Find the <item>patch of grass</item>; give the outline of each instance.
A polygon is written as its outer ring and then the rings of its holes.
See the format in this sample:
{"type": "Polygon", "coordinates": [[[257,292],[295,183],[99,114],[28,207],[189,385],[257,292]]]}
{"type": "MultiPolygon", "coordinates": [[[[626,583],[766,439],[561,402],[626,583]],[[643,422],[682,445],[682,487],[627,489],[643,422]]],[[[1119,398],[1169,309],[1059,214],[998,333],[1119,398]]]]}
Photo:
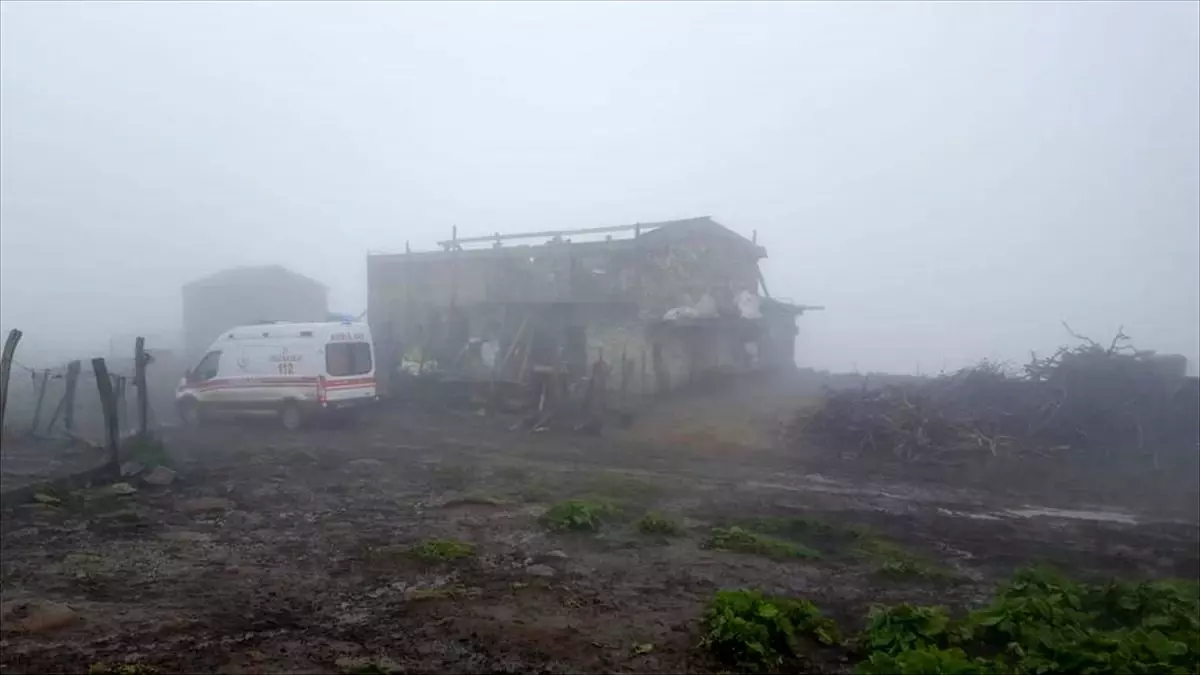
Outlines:
{"type": "Polygon", "coordinates": [[[707,544],[711,548],[753,554],[779,559],[793,558],[808,559],[819,559],[822,555],[817,551],[806,546],[749,532],[737,526],[727,528],[714,528],[707,544]]]}
{"type": "Polygon", "coordinates": [[[954,572],[891,541],[872,535],[861,540],[856,550],[856,556],[874,560],[879,564],[875,572],[882,576],[895,579],[952,580],[958,578],[954,572]]]}
{"type": "Polygon", "coordinates": [[[877,564],[876,574],[895,579],[951,580],[957,577],[954,573],[932,561],[880,536],[868,527],[856,524],[845,525],[810,516],[787,516],[754,518],[740,521],[741,527],[752,532],[773,535],[789,541],[793,541],[811,549],[832,554],[839,554],[861,560],[871,560],[877,564]]]}
{"type": "Polygon", "coordinates": [[[610,471],[605,471],[590,475],[583,484],[583,492],[587,495],[629,502],[640,502],[652,499],[662,492],[660,487],[645,480],[621,473],[610,471]]]}
{"type": "Polygon", "coordinates": [[[97,662],[88,667],[88,675],[156,675],[159,671],[155,668],[151,666],[143,664],[109,664],[102,662],[97,662]]]}
{"type": "Polygon", "coordinates": [[[403,672],[403,668],[388,659],[373,659],[358,658],[354,659],[338,659],[339,671],[345,675],[388,675],[395,673],[403,672]]]}
{"type": "Polygon", "coordinates": [[[524,466],[503,466],[495,467],[492,472],[495,478],[505,481],[522,483],[528,481],[531,476],[530,470],[524,466]]]}
{"type": "Polygon", "coordinates": [[[549,484],[541,480],[536,480],[524,485],[515,492],[515,496],[521,501],[525,503],[545,503],[553,501],[557,498],[557,491],[549,484]]]}
{"type": "Polygon", "coordinates": [[[553,531],[598,531],[604,523],[613,519],[617,514],[617,510],[608,502],[589,500],[568,500],[554,505],[543,515],[541,520],[546,527],[553,531]]]}
{"type": "Polygon", "coordinates": [[[649,512],[637,523],[638,530],[645,534],[669,536],[675,536],[680,534],[682,529],[676,521],[654,512],[649,512]]]}
{"type": "Polygon", "coordinates": [[[478,506],[501,507],[510,504],[501,498],[483,494],[469,494],[457,499],[449,500],[443,504],[443,508],[451,508],[463,506],[478,506]]]}
{"type": "Polygon", "coordinates": [[[746,590],[719,591],[709,603],[704,613],[701,646],[726,663],[747,671],[773,671],[801,654],[803,640],[810,640],[822,645],[834,645],[840,642],[836,625],[832,620],[821,616],[816,606],[809,601],[767,596],[758,591],[746,590]]]}
{"type": "Polygon", "coordinates": [[[409,590],[406,594],[406,598],[411,601],[447,599],[459,600],[478,594],[478,589],[469,589],[460,584],[455,584],[436,588],[418,589],[409,590]]]}
{"type": "Polygon", "coordinates": [[[475,471],[470,467],[459,465],[447,465],[437,464],[429,469],[434,485],[440,489],[447,490],[460,490],[471,484],[475,478],[475,471]]]}
{"type": "Polygon", "coordinates": [[[763,533],[801,539],[812,537],[823,537],[844,539],[848,541],[856,541],[869,535],[869,529],[858,525],[847,525],[835,524],[819,518],[808,516],[786,516],[784,517],[761,517],[744,520],[741,524],[744,528],[763,533]]]}
{"type": "Polygon", "coordinates": [[[121,450],[121,458],[123,462],[133,461],[148,469],[158,466],[173,468],[173,462],[162,440],[151,435],[143,436],[138,435],[133,437],[122,443],[121,450]]]}
{"type": "Polygon", "coordinates": [[[409,553],[418,559],[428,563],[446,562],[468,558],[474,555],[474,546],[468,543],[450,539],[427,539],[410,549],[409,553]]]}

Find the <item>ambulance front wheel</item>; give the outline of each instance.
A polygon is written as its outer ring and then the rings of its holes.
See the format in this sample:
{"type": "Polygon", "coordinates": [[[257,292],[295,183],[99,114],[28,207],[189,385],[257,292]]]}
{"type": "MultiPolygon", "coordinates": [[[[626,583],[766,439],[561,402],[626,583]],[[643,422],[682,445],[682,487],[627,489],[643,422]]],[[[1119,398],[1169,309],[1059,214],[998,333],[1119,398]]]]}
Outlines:
{"type": "Polygon", "coordinates": [[[303,422],[303,414],[299,405],[294,402],[289,402],[285,404],[280,413],[281,422],[284,428],[290,431],[294,431],[300,428],[303,422]]]}
{"type": "Polygon", "coordinates": [[[203,419],[198,401],[189,397],[181,400],[178,407],[181,420],[186,428],[196,429],[202,425],[203,419]]]}

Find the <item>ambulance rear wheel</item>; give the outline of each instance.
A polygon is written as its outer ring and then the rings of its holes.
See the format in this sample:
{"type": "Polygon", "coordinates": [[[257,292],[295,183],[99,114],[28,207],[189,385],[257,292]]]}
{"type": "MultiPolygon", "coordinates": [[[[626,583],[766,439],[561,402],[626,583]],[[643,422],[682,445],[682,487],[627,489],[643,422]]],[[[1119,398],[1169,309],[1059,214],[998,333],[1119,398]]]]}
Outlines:
{"type": "Polygon", "coordinates": [[[299,406],[293,402],[289,402],[284,406],[280,412],[281,423],[285,429],[292,431],[299,429],[303,421],[303,415],[299,406]]]}

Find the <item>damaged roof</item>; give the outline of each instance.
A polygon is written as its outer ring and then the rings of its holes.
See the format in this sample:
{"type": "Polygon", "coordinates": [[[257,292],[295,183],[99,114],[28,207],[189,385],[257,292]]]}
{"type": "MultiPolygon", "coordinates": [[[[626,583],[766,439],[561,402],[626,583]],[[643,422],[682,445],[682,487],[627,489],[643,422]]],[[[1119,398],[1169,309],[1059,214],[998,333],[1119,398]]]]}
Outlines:
{"type": "MultiPolygon", "coordinates": [[[[766,250],[754,242],[708,217],[704,217],[586,230],[564,230],[500,236],[508,239],[540,237],[550,239],[561,237],[567,241],[479,247],[456,250],[385,254],[370,254],[370,258],[385,258],[394,257],[408,261],[433,261],[464,257],[496,257],[569,253],[582,254],[592,251],[609,251],[622,249],[659,248],[697,238],[719,239],[756,257],[766,257],[766,250]],[[575,234],[593,235],[605,231],[635,231],[638,235],[599,241],[570,242],[570,237],[575,234]]],[[[473,237],[463,242],[482,243],[486,237],[473,237]]]]}

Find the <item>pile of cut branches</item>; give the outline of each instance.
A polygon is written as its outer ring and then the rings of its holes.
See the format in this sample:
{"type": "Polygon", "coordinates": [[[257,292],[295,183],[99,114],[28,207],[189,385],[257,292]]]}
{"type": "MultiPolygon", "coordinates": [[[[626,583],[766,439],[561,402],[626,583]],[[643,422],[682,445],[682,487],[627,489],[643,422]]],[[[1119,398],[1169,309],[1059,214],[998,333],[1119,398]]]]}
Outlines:
{"type": "Polygon", "coordinates": [[[1080,343],[1047,357],[1034,356],[1019,372],[989,361],[946,375],[907,384],[827,392],[817,409],[798,413],[785,433],[794,445],[811,436],[841,449],[866,454],[884,453],[908,461],[957,461],[965,458],[1030,453],[1045,455],[1068,449],[1149,455],[1157,466],[1159,451],[1180,449],[1195,454],[1200,433],[1200,389],[1195,378],[1185,377],[1186,360],[1134,349],[1122,331],[1106,346],[1071,332],[1080,343]]]}

